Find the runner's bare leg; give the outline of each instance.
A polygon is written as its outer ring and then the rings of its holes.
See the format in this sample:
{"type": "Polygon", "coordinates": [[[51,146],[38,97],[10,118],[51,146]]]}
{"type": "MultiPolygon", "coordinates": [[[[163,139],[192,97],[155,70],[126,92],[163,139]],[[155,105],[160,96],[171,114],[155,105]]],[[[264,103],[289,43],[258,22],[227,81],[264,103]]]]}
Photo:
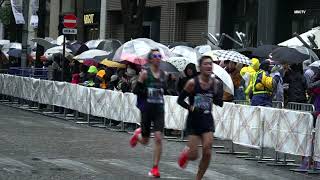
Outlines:
{"type": "Polygon", "coordinates": [[[187,145],[189,149],[188,154],[188,158],[190,161],[194,161],[198,159],[198,146],[201,141],[201,138],[199,136],[191,135],[188,137],[189,141],[187,144],[187,145]]]}
{"type": "Polygon", "coordinates": [[[154,164],[152,165],[157,166],[158,166],[161,156],[162,150],[162,133],[160,131],[156,131],[154,134],[155,137],[154,138],[155,142],[154,147],[154,156],[153,158],[154,164]]]}
{"type": "Polygon", "coordinates": [[[212,151],[213,139],[213,133],[211,132],[207,132],[209,133],[204,133],[201,137],[203,147],[202,150],[202,158],[200,162],[199,169],[197,175],[196,180],[201,180],[203,177],[209,165],[211,158],[212,151]]]}

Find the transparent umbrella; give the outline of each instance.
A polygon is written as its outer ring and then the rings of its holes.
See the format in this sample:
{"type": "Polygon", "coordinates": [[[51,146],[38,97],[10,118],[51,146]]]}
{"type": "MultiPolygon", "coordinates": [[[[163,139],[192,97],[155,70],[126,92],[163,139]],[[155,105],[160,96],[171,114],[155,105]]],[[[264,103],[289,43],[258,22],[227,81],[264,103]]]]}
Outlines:
{"type": "Polygon", "coordinates": [[[224,85],[224,91],[229,93],[233,95],[234,95],[234,85],[231,77],[227,72],[227,71],[218,65],[214,63],[213,64],[213,71],[214,75],[218,77],[223,83],[224,85]]]}
{"type": "Polygon", "coordinates": [[[170,49],[170,51],[175,55],[173,56],[180,57],[186,57],[192,59],[199,59],[201,56],[201,54],[197,51],[194,49],[190,47],[184,46],[177,46],[175,47],[170,49]]]}
{"type": "Polygon", "coordinates": [[[164,61],[168,60],[172,55],[172,54],[166,46],[162,44],[153,41],[153,40],[145,38],[138,38],[140,39],[135,39],[127,42],[120,47],[116,52],[113,58],[114,61],[120,61],[118,62],[125,61],[130,61],[137,59],[142,60],[146,60],[150,50],[154,49],[158,49],[161,54],[164,61]]]}

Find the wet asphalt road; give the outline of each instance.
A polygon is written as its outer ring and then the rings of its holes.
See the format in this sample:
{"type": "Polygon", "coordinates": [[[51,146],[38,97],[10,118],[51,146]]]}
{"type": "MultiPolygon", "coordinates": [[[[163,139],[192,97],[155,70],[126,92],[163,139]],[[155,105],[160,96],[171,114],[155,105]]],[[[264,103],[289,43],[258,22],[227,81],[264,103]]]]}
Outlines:
{"type": "MultiPolygon", "coordinates": [[[[94,179],[100,180],[137,179],[150,179],[146,175],[152,164],[152,143],[148,146],[144,147],[139,145],[136,149],[129,148],[128,142],[130,135],[126,133],[115,132],[113,131],[76,124],[73,122],[45,116],[1,105],[0,106],[0,180],[15,179],[27,180],[32,179],[55,180],[66,179],[64,180],[79,179],[87,180],[94,179]]],[[[206,179],[233,180],[283,180],[320,179],[320,176],[300,174],[291,172],[286,168],[276,168],[237,158],[231,155],[218,155],[214,153],[210,167],[206,174],[206,179]]],[[[198,162],[190,163],[186,170],[180,170],[176,163],[178,153],[185,144],[165,141],[162,159],[160,166],[161,173],[163,179],[194,179],[197,168],[198,162]]]]}

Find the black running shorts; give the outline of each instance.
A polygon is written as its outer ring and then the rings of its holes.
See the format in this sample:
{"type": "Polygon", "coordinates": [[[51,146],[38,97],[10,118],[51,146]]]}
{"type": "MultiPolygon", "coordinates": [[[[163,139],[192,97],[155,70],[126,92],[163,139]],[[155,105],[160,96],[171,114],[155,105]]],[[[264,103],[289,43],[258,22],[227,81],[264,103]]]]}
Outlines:
{"type": "Polygon", "coordinates": [[[153,130],[154,132],[158,131],[163,132],[164,128],[164,112],[162,108],[151,107],[146,111],[141,112],[141,121],[142,137],[150,137],[151,129],[151,124],[153,121],[153,130]]]}

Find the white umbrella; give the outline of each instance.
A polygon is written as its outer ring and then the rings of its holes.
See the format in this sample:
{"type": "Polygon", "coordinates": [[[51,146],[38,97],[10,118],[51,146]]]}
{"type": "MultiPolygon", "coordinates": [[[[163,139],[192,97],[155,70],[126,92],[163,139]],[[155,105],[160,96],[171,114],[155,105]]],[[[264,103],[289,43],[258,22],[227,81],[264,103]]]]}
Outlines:
{"type": "Polygon", "coordinates": [[[92,49],[94,50],[89,50],[84,52],[79,55],[74,57],[74,59],[78,60],[93,59],[98,56],[106,56],[110,54],[111,53],[105,52],[107,51],[92,49]]]}
{"type": "Polygon", "coordinates": [[[85,43],[89,49],[96,49],[101,42],[106,41],[102,39],[98,39],[100,40],[91,40],[85,43]]]}
{"type": "Polygon", "coordinates": [[[231,77],[227,72],[227,71],[218,65],[214,63],[213,64],[213,71],[214,75],[218,77],[223,83],[224,91],[229,93],[233,95],[234,95],[234,85],[231,77]]]}
{"type": "Polygon", "coordinates": [[[247,57],[238,52],[229,50],[214,50],[211,52],[217,56],[219,60],[223,61],[228,60],[238,63],[243,64],[250,65],[251,63],[250,59],[247,57]]]}
{"type": "Polygon", "coordinates": [[[163,61],[164,59],[165,61],[171,57],[172,57],[172,54],[168,48],[164,45],[156,42],[150,39],[144,38],[138,38],[140,39],[135,39],[127,42],[120,47],[116,52],[113,58],[115,61],[119,61],[128,60],[124,58],[128,56],[132,57],[135,56],[135,57],[143,59],[147,59],[148,58],[147,56],[152,49],[158,49],[163,57],[163,61]]]}
{"type": "Polygon", "coordinates": [[[21,43],[10,43],[10,49],[22,49],[22,47],[21,43]]]}
{"type": "Polygon", "coordinates": [[[199,59],[201,56],[201,54],[197,51],[194,49],[190,47],[184,46],[177,46],[170,49],[170,50],[175,56],[180,57],[184,57],[192,59],[199,59]]]}
{"type": "Polygon", "coordinates": [[[197,63],[197,59],[192,59],[185,57],[172,57],[167,60],[167,62],[168,62],[175,66],[180,72],[184,71],[187,65],[191,63],[196,65],[197,67],[198,61],[197,63]]]}
{"type": "MultiPolygon", "coordinates": [[[[53,55],[54,54],[62,54],[63,52],[63,46],[58,46],[51,48],[45,51],[44,56],[48,57],[53,55]]],[[[72,52],[70,49],[66,48],[66,50],[65,57],[70,58],[72,58],[73,57],[72,52]]]]}

